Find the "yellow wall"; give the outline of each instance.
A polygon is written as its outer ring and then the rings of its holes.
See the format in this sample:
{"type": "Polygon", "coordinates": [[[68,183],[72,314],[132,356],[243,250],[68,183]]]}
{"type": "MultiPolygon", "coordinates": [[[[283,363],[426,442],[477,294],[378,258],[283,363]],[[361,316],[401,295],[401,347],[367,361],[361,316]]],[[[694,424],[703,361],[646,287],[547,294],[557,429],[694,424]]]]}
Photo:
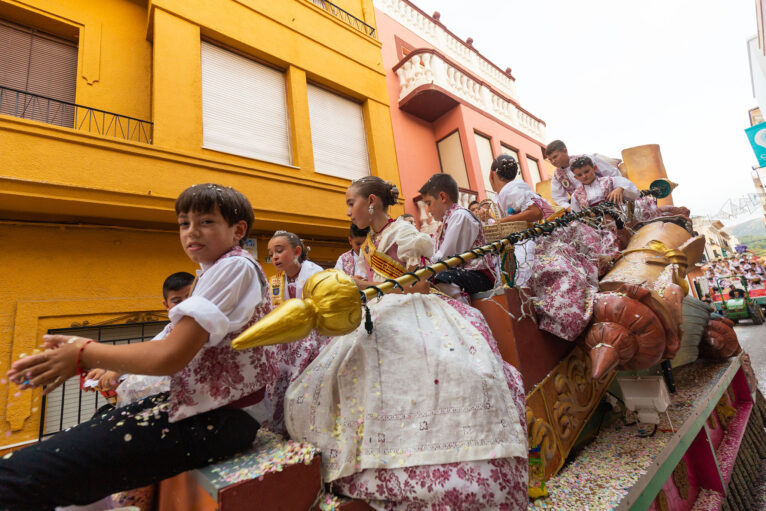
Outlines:
{"type": "MultiPolygon", "coordinates": [[[[0,226],[0,265],[7,269],[0,276],[0,372],[4,376],[10,362],[23,353],[28,353],[40,343],[40,337],[50,328],[69,328],[74,321],[95,323],[130,312],[149,311],[163,312],[161,288],[165,276],[176,271],[194,271],[194,265],[185,255],[174,232],[156,232],[127,229],[54,225],[36,225],[2,222],[0,226]]],[[[0,431],[4,440],[0,446],[37,438],[40,413],[33,413],[31,408],[39,406],[39,392],[23,392],[16,396],[15,386],[9,385],[0,394],[0,431]],[[9,438],[4,435],[10,428],[16,431],[9,438]]]]}
{"type": "MultiPolygon", "coordinates": [[[[399,184],[380,43],[319,8],[309,0],[66,0],[0,0],[0,18],[78,41],[77,104],[154,122],[154,143],[142,143],[0,115],[0,247],[0,374],[4,374],[13,359],[38,344],[41,335],[50,328],[65,328],[83,320],[100,321],[133,312],[160,310],[160,286],[165,276],[175,271],[195,269],[178,246],[173,208],[176,195],[192,183],[211,182],[232,186],[247,194],[253,205],[259,258],[268,274],[274,269],[264,261],[269,234],[277,229],[291,230],[311,240],[312,258],[330,261],[347,248],[348,221],[343,199],[349,181],[314,173],[306,84],[313,81],[362,103],[372,173],[399,184]],[[293,167],[202,149],[200,40],[226,46],[285,70],[293,167]]],[[[20,393],[0,381],[0,448],[36,437],[39,425],[39,393],[20,393]]],[[[374,27],[372,0],[336,0],[341,7],[374,27]]]]}

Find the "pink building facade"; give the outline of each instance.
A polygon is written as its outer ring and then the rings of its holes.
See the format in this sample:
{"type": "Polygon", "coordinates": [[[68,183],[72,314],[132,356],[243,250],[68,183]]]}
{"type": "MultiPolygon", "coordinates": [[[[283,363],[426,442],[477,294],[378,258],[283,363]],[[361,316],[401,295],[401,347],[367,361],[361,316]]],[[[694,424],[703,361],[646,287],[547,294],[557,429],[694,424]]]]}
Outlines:
{"type": "Polygon", "coordinates": [[[414,215],[425,231],[433,222],[426,215],[417,190],[434,173],[447,172],[455,178],[461,189],[461,203],[467,206],[471,200],[495,197],[488,182],[489,169],[493,158],[503,153],[512,154],[520,161],[524,180],[534,188],[537,182],[551,178],[543,157],[545,141],[545,123],[521,107],[516,98],[515,81],[509,69],[503,70],[488,60],[472,47],[472,40],[462,41],[440,23],[437,12],[431,17],[407,0],[375,0],[376,20],[387,77],[395,144],[406,211],[414,215]]]}

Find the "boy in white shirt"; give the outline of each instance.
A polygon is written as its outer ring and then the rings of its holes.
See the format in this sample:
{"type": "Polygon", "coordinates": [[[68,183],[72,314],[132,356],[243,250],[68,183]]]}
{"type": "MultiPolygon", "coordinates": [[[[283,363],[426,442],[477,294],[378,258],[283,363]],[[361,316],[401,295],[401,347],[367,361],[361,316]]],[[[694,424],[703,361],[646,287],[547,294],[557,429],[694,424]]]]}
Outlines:
{"type": "MultiPolygon", "coordinates": [[[[556,167],[551,183],[551,194],[557,205],[567,209],[571,207],[570,197],[577,187],[571,163],[581,155],[570,156],[564,141],[556,140],[547,145],[545,152],[545,158],[556,167]]],[[[597,177],[621,177],[621,173],[618,168],[599,155],[594,154],[589,156],[591,160],[597,177]]]]}
{"type": "MultiPolygon", "coordinates": [[[[434,240],[434,252],[433,261],[438,261],[454,255],[463,253],[486,244],[482,222],[468,210],[458,204],[458,185],[450,175],[445,173],[436,173],[419,190],[428,211],[436,220],[443,223],[432,236],[434,240]]],[[[469,262],[462,268],[454,268],[435,275],[434,280],[441,291],[453,297],[461,296],[463,292],[469,295],[490,289],[494,286],[493,260],[485,257],[475,259],[469,262]]]]}
{"type": "Polygon", "coordinates": [[[573,190],[571,198],[571,208],[573,212],[577,212],[605,201],[610,201],[616,204],[621,204],[623,199],[634,200],[640,198],[640,193],[636,186],[629,180],[620,176],[601,177],[597,178],[593,162],[588,156],[580,156],[572,162],[571,167],[573,174],[579,185],[573,190]]]}
{"type": "Polygon", "coordinates": [[[348,239],[351,249],[340,256],[337,261],[334,269],[342,271],[353,278],[355,274],[365,279],[366,276],[358,266],[360,250],[366,239],[369,232],[369,228],[361,229],[351,223],[348,239]]]}
{"type": "MultiPolygon", "coordinates": [[[[147,396],[169,390],[169,378],[143,375],[122,375],[114,371],[108,371],[101,369],[92,369],[86,376],[86,380],[99,380],[98,387],[83,388],[84,391],[108,391],[117,389],[117,406],[123,406],[147,396]]],[[[194,280],[194,276],[187,272],[176,272],[167,277],[163,283],[163,305],[168,312],[175,306],[182,302],[189,296],[194,280]]],[[[163,330],[156,335],[152,340],[160,340],[166,338],[172,328],[172,323],[168,323],[163,330]]]]}
{"type": "Polygon", "coordinates": [[[87,368],[100,367],[124,373],[171,376],[170,391],[152,396],[102,415],[0,459],[0,509],[26,511],[75,504],[83,505],[119,491],[145,486],[180,473],[223,459],[251,446],[259,426],[250,409],[262,399],[266,386],[278,375],[273,348],[265,347],[239,351],[233,349],[230,342],[271,310],[265,273],[243,246],[253,222],[253,208],[245,196],[231,188],[210,183],[191,187],[179,195],[176,205],[181,245],[191,260],[200,264],[197,283],[190,297],[173,308],[169,314],[173,329],[164,340],[114,346],[79,337],[46,334],[44,352],[14,361],[7,377],[23,390],[47,385],[46,394],[87,368]]]}

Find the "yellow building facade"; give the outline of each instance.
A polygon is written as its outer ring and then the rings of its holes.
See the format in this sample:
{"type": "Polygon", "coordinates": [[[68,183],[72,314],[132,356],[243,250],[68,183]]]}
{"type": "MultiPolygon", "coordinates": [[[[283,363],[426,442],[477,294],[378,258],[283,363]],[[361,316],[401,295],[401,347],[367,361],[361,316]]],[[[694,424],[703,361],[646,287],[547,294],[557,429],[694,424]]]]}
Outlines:
{"type": "MultiPolygon", "coordinates": [[[[349,148],[352,173],[368,173],[399,183],[380,42],[376,38],[372,0],[139,0],[0,0],[0,44],[18,50],[22,41],[39,60],[22,62],[27,48],[3,60],[0,46],[0,265],[0,374],[4,375],[12,361],[35,348],[46,331],[86,328],[119,343],[148,338],[163,315],[161,285],[168,273],[196,270],[179,245],[173,208],[175,197],[190,184],[212,182],[234,187],[250,198],[255,214],[253,250],[268,273],[266,242],[275,228],[293,231],[309,240],[311,258],[326,265],[347,249],[344,194],[352,176],[332,162],[335,141],[349,137],[335,134],[335,116],[348,111],[348,131],[358,124],[356,146],[349,148]],[[274,94],[284,97],[283,114],[238,114],[274,94]],[[227,149],[230,140],[244,134],[245,149],[227,149]],[[56,79],[72,74],[71,87],[62,93],[56,79]],[[279,121],[279,130],[259,124],[270,115],[279,121]],[[252,85],[225,73],[256,77],[252,85]],[[282,148],[279,157],[259,157],[278,146],[282,148]],[[59,69],[67,54],[72,56],[71,70],[59,69]],[[3,68],[23,71],[4,76],[3,68]],[[263,135],[259,148],[249,144],[263,135]],[[38,91],[51,89],[53,97],[38,91]]],[[[0,450],[18,447],[55,430],[53,412],[64,416],[63,396],[42,401],[40,392],[21,392],[0,378],[0,450]]],[[[94,410],[79,404],[77,412],[87,418],[94,410]]],[[[63,428],[74,419],[59,420],[63,428]]]]}

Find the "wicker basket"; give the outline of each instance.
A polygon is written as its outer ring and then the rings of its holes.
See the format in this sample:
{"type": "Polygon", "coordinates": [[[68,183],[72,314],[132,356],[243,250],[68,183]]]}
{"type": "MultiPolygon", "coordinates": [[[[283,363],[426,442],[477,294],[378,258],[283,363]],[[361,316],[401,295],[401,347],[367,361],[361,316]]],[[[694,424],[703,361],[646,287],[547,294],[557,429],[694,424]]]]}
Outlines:
{"type": "Polygon", "coordinates": [[[529,227],[529,223],[524,221],[518,221],[516,222],[510,222],[498,223],[484,226],[484,232],[487,243],[493,242],[503,238],[513,233],[521,231],[529,227]]]}

